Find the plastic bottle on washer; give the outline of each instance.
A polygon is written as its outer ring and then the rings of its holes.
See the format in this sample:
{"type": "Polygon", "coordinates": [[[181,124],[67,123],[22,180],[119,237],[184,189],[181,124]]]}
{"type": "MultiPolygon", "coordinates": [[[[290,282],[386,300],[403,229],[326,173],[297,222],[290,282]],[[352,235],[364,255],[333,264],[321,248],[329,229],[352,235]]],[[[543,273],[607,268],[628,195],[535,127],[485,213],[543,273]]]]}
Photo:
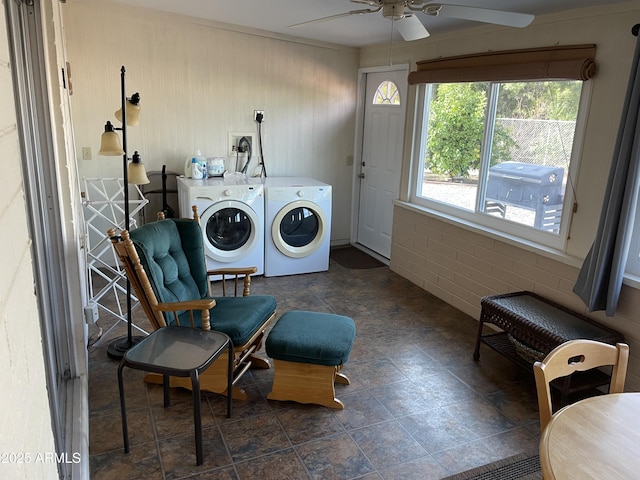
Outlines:
{"type": "Polygon", "coordinates": [[[197,157],[193,157],[192,160],[191,167],[192,165],[191,176],[194,180],[203,179],[203,173],[202,168],[199,161],[197,157]]]}
{"type": "Polygon", "coordinates": [[[200,169],[202,173],[202,178],[207,179],[207,165],[206,158],[202,154],[200,149],[196,149],[195,153],[185,159],[184,172],[185,178],[193,178],[192,174],[193,170],[192,163],[194,156],[200,165],[200,169]]]}
{"type": "Polygon", "coordinates": [[[201,172],[202,172],[202,179],[207,179],[208,175],[207,174],[207,163],[206,159],[202,154],[200,149],[196,149],[196,155],[195,155],[199,164],[201,172]]]}

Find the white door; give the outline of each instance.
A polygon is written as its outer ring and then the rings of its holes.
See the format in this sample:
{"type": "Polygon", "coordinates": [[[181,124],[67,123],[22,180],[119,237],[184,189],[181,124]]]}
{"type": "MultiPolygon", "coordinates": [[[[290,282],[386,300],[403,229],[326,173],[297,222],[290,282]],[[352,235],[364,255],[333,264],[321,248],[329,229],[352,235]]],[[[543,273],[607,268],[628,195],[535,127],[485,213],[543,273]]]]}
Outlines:
{"type": "Polygon", "coordinates": [[[393,208],[393,200],[398,198],[401,172],[407,89],[407,70],[402,70],[367,73],[364,104],[361,156],[357,171],[360,180],[357,231],[357,242],[385,258],[390,258],[393,208]]]}

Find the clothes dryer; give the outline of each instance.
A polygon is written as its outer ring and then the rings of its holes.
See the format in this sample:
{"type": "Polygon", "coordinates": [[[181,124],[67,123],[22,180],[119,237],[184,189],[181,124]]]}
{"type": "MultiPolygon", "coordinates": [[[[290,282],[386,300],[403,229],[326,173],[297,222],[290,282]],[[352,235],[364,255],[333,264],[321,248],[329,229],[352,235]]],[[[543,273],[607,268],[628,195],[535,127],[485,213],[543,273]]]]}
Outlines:
{"type": "Polygon", "coordinates": [[[329,261],[332,197],[332,186],[310,178],[298,177],[266,177],[265,182],[265,276],[278,276],[328,271],[329,261]]]}
{"type": "Polygon", "coordinates": [[[246,267],[256,266],[258,270],[255,274],[262,274],[264,270],[264,188],[260,179],[242,178],[238,179],[212,178],[201,180],[177,178],[180,215],[189,219],[193,216],[192,205],[196,206],[199,213],[208,269],[246,267]]]}

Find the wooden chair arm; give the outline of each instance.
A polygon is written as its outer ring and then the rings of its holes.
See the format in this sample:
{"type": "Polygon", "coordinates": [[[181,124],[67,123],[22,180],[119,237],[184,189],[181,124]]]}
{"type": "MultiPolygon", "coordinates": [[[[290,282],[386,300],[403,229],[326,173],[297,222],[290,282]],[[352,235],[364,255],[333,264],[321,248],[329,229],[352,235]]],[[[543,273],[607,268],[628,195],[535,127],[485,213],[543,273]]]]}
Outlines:
{"type": "MultiPolygon", "coordinates": [[[[250,275],[254,274],[258,271],[257,267],[222,268],[208,270],[208,276],[221,276],[222,296],[226,296],[226,276],[233,277],[234,285],[234,296],[238,297],[238,288],[239,278],[244,275],[243,284],[243,291],[242,296],[249,296],[251,279],[250,275]]],[[[212,290],[212,286],[210,281],[209,286],[209,292],[211,296],[215,296],[212,290]]]]}
{"type": "Polygon", "coordinates": [[[191,327],[195,327],[193,313],[194,310],[200,310],[201,312],[202,329],[207,330],[211,330],[209,309],[213,308],[216,304],[215,299],[198,299],[186,301],[178,302],[159,303],[152,308],[162,312],[173,312],[176,325],[180,325],[177,312],[183,310],[189,311],[191,327]]]}
{"type": "Polygon", "coordinates": [[[255,274],[258,270],[258,268],[254,266],[255,267],[249,267],[227,268],[220,268],[207,271],[208,275],[240,275],[244,274],[246,275],[255,274]]]}
{"type": "Polygon", "coordinates": [[[183,301],[179,302],[159,303],[157,305],[157,309],[161,311],[166,312],[184,310],[208,310],[214,307],[216,303],[215,299],[197,299],[195,300],[183,301]]]}

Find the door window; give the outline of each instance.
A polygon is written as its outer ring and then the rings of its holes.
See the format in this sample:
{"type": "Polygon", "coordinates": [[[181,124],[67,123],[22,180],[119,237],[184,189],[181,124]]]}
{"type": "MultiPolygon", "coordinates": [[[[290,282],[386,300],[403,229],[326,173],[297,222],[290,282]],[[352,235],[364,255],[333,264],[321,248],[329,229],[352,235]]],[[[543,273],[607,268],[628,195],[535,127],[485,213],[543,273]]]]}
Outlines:
{"type": "Polygon", "coordinates": [[[376,91],[374,95],[373,102],[374,105],[400,105],[400,96],[399,91],[395,83],[389,80],[384,80],[386,81],[381,82],[376,91]]]}

